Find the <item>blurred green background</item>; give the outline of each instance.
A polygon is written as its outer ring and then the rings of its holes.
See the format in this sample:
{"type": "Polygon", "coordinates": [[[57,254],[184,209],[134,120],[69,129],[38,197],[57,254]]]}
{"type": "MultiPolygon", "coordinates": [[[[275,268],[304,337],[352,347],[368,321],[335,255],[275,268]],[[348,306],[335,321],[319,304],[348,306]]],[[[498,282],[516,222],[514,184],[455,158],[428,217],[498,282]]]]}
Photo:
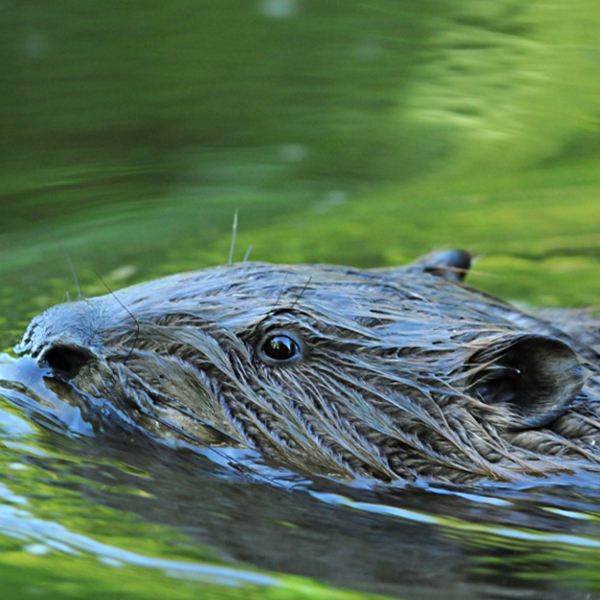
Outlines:
{"type": "Polygon", "coordinates": [[[71,255],[86,294],[106,292],[96,273],[116,287],[162,274],[226,261],[234,211],[241,211],[236,259],[241,260],[250,244],[254,260],[336,262],[367,266],[402,263],[434,248],[465,247],[481,258],[471,281],[505,297],[541,304],[594,305],[599,291],[600,218],[596,196],[600,185],[600,7],[595,1],[487,0],[218,0],[127,1],[4,0],[0,100],[0,272],[4,276],[5,304],[26,316],[74,292],[64,249],[71,255]]]}

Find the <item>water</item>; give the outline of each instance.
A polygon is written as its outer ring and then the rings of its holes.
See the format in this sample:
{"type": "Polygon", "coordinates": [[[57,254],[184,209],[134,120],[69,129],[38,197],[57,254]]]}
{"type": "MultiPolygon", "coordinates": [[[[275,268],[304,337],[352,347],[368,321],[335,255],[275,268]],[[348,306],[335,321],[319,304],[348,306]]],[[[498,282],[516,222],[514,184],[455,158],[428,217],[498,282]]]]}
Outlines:
{"type": "Polygon", "coordinates": [[[434,248],[467,248],[478,258],[468,281],[499,296],[528,305],[597,307],[600,294],[600,150],[597,116],[600,8],[591,0],[564,3],[459,0],[455,2],[300,0],[221,1],[175,0],[169,3],[147,2],[143,8],[124,2],[108,14],[103,3],[90,1],[80,12],[59,4],[3,3],[7,51],[1,65],[0,160],[0,379],[5,380],[0,397],[0,595],[4,598],[205,598],[209,599],[368,598],[375,594],[414,599],[529,598],[570,600],[600,597],[600,493],[597,481],[585,476],[463,488],[414,483],[385,486],[362,480],[351,484],[294,474],[251,453],[170,448],[109,426],[94,427],[77,407],[61,401],[10,354],[32,315],[77,295],[78,284],[85,298],[162,275],[223,263],[229,255],[233,214],[240,214],[234,257],[281,262],[327,262],[365,267],[402,264],[434,248]]]}

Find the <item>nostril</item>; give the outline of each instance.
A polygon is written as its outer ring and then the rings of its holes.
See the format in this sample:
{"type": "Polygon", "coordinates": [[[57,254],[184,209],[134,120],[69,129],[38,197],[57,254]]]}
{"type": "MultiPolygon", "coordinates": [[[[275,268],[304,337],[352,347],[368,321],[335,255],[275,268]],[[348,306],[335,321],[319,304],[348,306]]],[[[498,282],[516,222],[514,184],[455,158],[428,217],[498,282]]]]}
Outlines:
{"type": "Polygon", "coordinates": [[[70,380],[77,376],[81,369],[93,359],[93,353],[86,349],[81,347],[65,345],[56,345],[48,349],[43,355],[43,362],[54,371],[55,375],[63,379],[70,380]]]}

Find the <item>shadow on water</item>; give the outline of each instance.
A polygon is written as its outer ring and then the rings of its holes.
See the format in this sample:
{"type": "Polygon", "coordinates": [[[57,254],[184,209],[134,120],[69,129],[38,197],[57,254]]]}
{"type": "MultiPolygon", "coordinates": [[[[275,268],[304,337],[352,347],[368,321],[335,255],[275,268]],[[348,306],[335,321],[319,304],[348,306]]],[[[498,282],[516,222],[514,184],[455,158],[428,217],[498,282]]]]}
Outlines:
{"type": "MultiPolygon", "coordinates": [[[[108,567],[143,568],[172,578],[175,588],[182,580],[210,597],[211,590],[260,589],[266,598],[271,590],[285,588],[289,597],[346,597],[344,589],[409,598],[592,598],[600,585],[598,574],[600,551],[600,491],[591,481],[573,476],[528,486],[455,488],[419,484],[387,486],[358,481],[350,485],[322,478],[307,478],[266,463],[254,453],[231,449],[203,450],[157,444],[137,432],[111,427],[111,418],[98,427],[98,414],[94,415],[95,428],[88,423],[85,408],[59,399],[41,380],[30,377],[26,360],[16,361],[5,354],[0,365],[4,401],[0,409],[4,452],[0,460],[1,486],[0,535],[18,541],[21,554],[58,566],[65,555],[73,563],[94,558],[101,567],[96,585],[108,590],[114,582],[108,567]],[[330,587],[317,588],[314,579],[330,587]],[[30,420],[15,412],[16,405],[30,420]]],[[[69,577],[82,578],[81,564],[69,577]]]]}

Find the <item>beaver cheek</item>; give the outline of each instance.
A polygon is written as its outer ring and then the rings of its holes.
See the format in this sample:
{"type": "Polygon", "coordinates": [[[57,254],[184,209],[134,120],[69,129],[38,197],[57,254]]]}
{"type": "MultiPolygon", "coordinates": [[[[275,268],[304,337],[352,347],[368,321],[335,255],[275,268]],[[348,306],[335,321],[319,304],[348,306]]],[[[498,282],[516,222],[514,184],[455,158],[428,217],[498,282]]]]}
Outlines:
{"type": "Polygon", "coordinates": [[[566,412],[585,382],[584,369],[579,357],[568,345],[557,339],[538,335],[523,334],[498,342],[479,352],[470,359],[469,365],[482,365],[471,377],[466,388],[469,394],[492,406],[505,407],[510,413],[510,423],[504,428],[511,431],[537,428],[547,425],[566,412]]]}

